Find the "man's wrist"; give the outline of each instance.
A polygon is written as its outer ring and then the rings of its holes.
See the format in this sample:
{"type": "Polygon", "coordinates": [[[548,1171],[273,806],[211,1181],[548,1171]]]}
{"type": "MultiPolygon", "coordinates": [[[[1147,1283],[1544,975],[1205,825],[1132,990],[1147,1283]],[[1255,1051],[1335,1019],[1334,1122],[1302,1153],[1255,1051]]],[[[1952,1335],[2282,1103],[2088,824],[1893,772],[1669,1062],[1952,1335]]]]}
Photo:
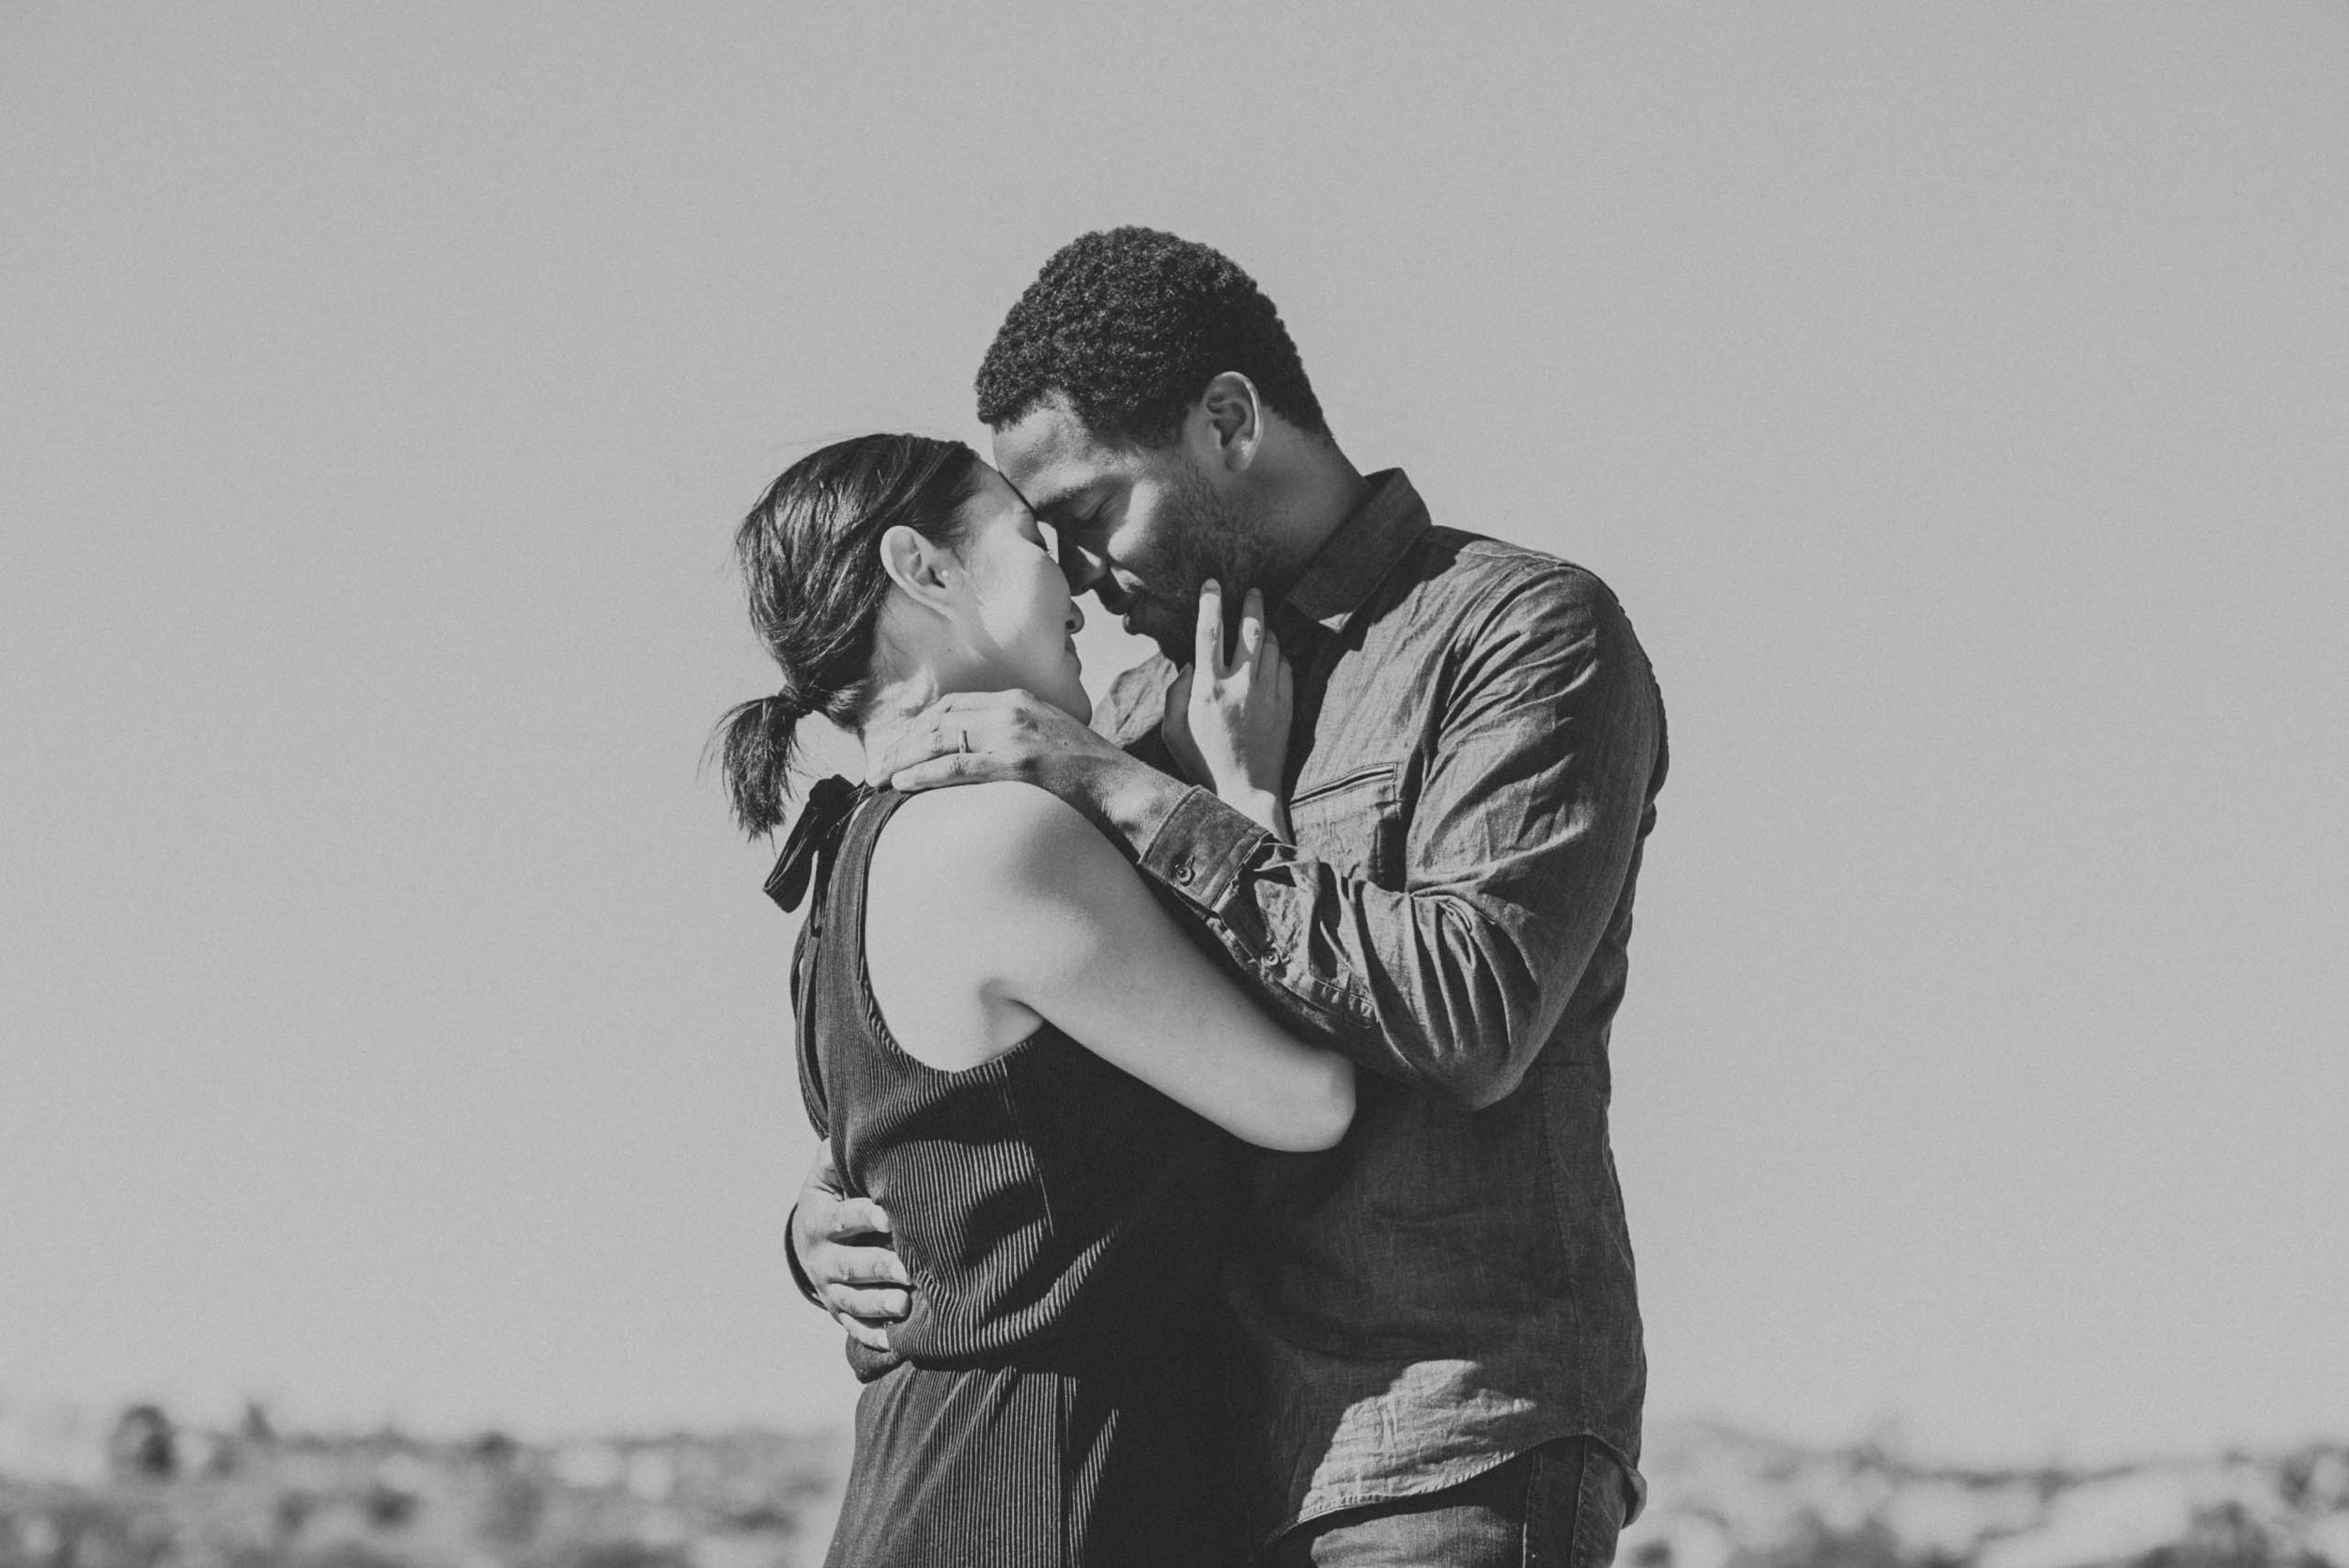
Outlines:
{"type": "Polygon", "coordinates": [[[1218,798],[1268,831],[1278,833],[1282,831],[1282,803],[1278,793],[1270,789],[1235,786],[1217,790],[1218,798]]]}
{"type": "Polygon", "coordinates": [[[1076,759],[1048,784],[1051,791],[1090,817],[1105,833],[1138,857],[1189,792],[1190,786],[1121,750],[1107,748],[1076,759]]]}

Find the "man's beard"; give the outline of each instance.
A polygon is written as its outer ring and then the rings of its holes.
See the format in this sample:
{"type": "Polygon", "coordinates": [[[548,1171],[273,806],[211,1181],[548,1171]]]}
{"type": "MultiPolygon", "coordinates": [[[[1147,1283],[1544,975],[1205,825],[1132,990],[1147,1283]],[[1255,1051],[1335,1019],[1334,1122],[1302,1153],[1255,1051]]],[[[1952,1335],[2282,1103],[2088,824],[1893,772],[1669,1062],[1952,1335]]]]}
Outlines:
{"type": "Polygon", "coordinates": [[[1247,589],[1260,585],[1270,551],[1260,534],[1231,509],[1201,474],[1185,462],[1176,486],[1182,512],[1163,566],[1147,573],[1145,590],[1128,612],[1133,632],[1150,638],[1169,660],[1181,666],[1192,662],[1195,653],[1199,593],[1208,580],[1219,582],[1223,589],[1223,620],[1228,651],[1247,589]]]}

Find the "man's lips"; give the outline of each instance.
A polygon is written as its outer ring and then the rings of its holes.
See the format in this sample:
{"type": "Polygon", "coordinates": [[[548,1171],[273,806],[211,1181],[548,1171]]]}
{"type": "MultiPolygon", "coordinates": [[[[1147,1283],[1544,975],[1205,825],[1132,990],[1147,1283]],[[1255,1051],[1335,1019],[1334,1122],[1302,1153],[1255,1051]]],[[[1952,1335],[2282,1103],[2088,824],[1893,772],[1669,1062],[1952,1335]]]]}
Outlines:
{"type": "Polygon", "coordinates": [[[1166,631],[1180,632],[1190,625],[1192,613],[1188,608],[1175,605],[1146,590],[1105,582],[1094,588],[1094,596],[1105,611],[1116,617],[1127,634],[1156,640],[1166,631]]]}
{"type": "Polygon", "coordinates": [[[1109,613],[1122,617],[1143,613],[1145,607],[1159,598],[1138,582],[1125,581],[1113,573],[1101,578],[1092,586],[1094,597],[1109,613]]]}
{"type": "Polygon", "coordinates": [[[1117,603],[1106,607],[1128,623],[1165,613],[1167,607],[1161,599],[1145,592],[1130,591],[1120,595],[1117,603]]]}

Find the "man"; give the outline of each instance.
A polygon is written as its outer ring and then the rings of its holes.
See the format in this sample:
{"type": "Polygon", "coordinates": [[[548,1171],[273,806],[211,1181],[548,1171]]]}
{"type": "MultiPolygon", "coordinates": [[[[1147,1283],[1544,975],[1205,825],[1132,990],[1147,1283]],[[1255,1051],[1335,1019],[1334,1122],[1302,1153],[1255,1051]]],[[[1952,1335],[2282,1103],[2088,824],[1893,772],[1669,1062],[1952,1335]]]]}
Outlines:
{"type": "MultiPolygon", "coordinates": [[[[1437,526],[1399,470],[1363,477],[1337,446],[1278,312],[1239,268],[1206,247],[1131,227],[1082,237],[1053,256],[1005,320],[976,378],[998,466],[1055,533],[1069,580],[1164,651],[1114,685],[1093,731],[1023,692],[952,695],[873,769],[906,789],[1006,777],[1041,784],[1085,812],[1250,979],[1266,1007],[1364,1068],[1354,1130],[1328,1155],[1252,1157],[1246,1212],[1235,1218],[1234,1302],[1251,1355],[1255,1415],[1242,1440],[1252,1536],[1269,1562],[1604,1562],[1642,1488],[1636,1470],[1644,1370],[1632,1259],[1607,1134],[1609,1027],[1623,994],[1634,882],[1666,765],[1662,707],[1645,657],[1613,596],[1587,571],[1527,550],[1437,526]],[[1293,846],[1180,778],[1160,727],[1206,582],[1264,589],[1297,680],[1287,783],[1293,846]]],[[[830,1189],[817,1172],[793,1221],[794,1264],[852,1332],[878,1336],[905,1301],[884,1238],[854,1235],[887,1218],[830,1189]]]]}

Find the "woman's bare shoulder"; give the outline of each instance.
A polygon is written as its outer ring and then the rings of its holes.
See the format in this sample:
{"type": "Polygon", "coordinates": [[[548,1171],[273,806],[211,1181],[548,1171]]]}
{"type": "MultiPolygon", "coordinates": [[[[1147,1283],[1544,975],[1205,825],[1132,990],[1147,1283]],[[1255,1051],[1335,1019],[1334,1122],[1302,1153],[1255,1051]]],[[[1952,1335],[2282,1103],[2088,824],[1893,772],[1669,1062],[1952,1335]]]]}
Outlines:
{"type": "Polygon", "coordinates": [[[875,849],[875,876],[945,902],[960,895],[994,900],[1056,868],[1063,873],[1115,851],[1081,814],[1044,789],[1015,780],[941,787],[910,796],[895,812],[875,849]]]}
{"type": "MultiPolygon", "coordinates": [[[[877,840],[866,876],[865,955],[874,997],[902,1049],[940,1070],[962,1070],[991,1058],[1034,1032],[1039,1016],[1011,991],[1034,968],[1037,953],[1062,945],[1090,900],[1062,885],[1084,861],[1080,834],[1107,846],[1079,814],[1040,789],[1019,784],[993,783],[948,787],[914,795],[899,804],[877,840]]],[[[1081,869],[1072,875],[1079,885],[1093,881],[1081,869]]]]}

